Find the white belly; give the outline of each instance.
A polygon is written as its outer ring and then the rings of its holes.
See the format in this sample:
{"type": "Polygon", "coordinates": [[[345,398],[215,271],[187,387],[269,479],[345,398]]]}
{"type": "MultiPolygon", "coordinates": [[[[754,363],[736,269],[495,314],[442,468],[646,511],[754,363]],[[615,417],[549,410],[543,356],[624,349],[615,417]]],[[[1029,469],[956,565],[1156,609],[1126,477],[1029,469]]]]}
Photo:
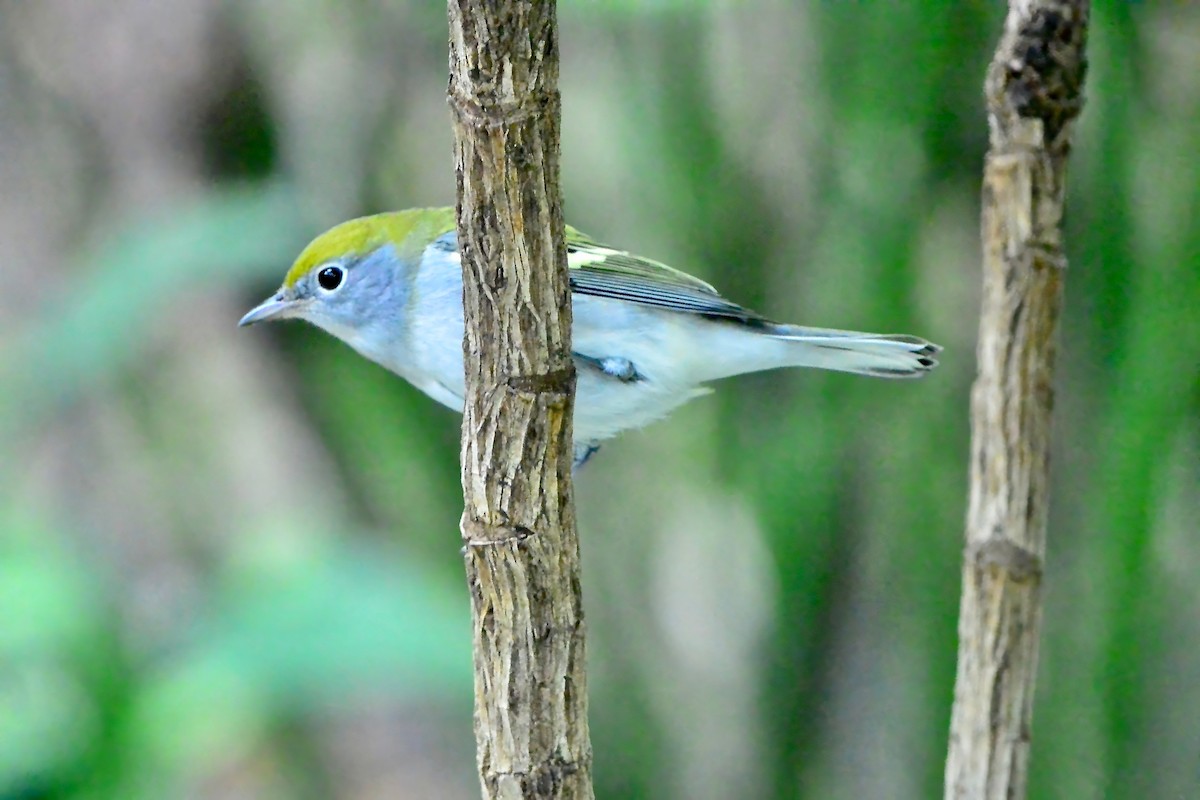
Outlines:
{"type": "MultiPolygon", "coordinates": [[[[660,419],[684,403],[709,391],[701,385],[708,380],[774,365],[764,362],[764,337],[744,329],[634,303],[584,295],[573,296],[573,351],[590,359],[619,358],[632,363],[638,377],[630,381],[606,374],[590,361],[575,360],[578,375],[574,435],[578,443],[594,443],[660,419]]],[[[458,283],[418,280],[409,306],[410,324],[403,335],[373,349],[353,335],[341,336],[364,355],[397,373],[437,401],[461,412],[464,392],[462,348],[463,325],[460,289],[458,283]]],[[[376,342],[388,337],[370,337],[376,342]]]]}

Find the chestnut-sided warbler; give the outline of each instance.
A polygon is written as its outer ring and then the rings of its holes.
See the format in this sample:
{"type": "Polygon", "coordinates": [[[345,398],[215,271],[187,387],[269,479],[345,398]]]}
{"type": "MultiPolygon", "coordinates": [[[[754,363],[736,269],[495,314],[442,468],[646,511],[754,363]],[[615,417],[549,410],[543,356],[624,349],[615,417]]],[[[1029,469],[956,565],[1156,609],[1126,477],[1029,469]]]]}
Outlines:
{"type": "MultiPolygon", "coordinates": [[[[578,377],[574,429],[576,462],[581,464],[604,439],[660,418],[706,391],[706,382],[740,374],[782,367],[811,367],[879,377],[919,377],[933,368],[940,347],[916,336],[854,332],[775,323],[724,298],[708,283],[660,263],[598,243],[568,227],[567,246],[573,304],[572,343],[578,377]]],[[[288,318],[304,319],[333,335],[446,406],[461,411],[464,395],[462,275],[453,208],[407,210],[355,219],[332,228],[309,243],[287,273],[279,291],[242,317],[239,325],[288,318]]]]}

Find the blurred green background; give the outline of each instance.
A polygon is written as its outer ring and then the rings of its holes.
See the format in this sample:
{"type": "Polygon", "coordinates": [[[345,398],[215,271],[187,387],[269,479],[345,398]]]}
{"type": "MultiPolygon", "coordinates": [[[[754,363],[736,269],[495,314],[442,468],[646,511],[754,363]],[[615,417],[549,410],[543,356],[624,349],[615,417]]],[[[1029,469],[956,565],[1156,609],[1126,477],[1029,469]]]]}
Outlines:
{"type": "MultiPolygon", "coordinates": [[[[236,330],[238,316],[272,289],[308,236],[360,212],[454,201],[444,8],[435,2],[14,0],[0,4],[0,643],[0,798],[465,798],[475,796],[468,609],[459,551],[458,418],[333,340],[299,324],[236,330]]],[[[986,134],[980,87],[1004,14],[1001,3],[565,2],[561,3],[564,189],[569,221],[597,237],[693,271],[764,314],[808,324],[921,334],[946,346],[942,368],[924,382],[886,382],[809,371],[731,380],[667,421],[608,444],[577,480],[585,575],[597,796],[605,798],[927,798],[939,795],[951,698],[979,276],[978,193],[986,134]]],[[[1034,733],[1033,798],[1200,798],[1200,187],[1200,3],[1096,3],[1086,104],[1070,169],[1068,293],[1059,370],[1045,628],[1034,733]]]]}

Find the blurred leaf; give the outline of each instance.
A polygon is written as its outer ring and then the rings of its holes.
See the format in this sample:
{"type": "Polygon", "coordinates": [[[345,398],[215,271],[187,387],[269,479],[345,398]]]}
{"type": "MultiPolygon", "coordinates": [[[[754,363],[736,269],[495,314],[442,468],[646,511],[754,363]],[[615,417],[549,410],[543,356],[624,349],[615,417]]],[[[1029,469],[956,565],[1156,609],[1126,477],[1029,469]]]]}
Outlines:
{"type": "Polygon", "coordinates": [[[0,520],[0,627],[0,661],[57,656],[76,648],[99,623],[103,606],[97,602],[94,578],[67,554],[56,547],[56,537],[42,526],[10,510],[0,520]]]}
{"type": "Polygon", "coordinates": [[[98,727],[97,711],[94,701],[74,676],[53,662],[41,663],[26,662],[17,667],[0,671],[0,797],[21,796],[22,787],[36,787],[60,770],[69,770],[73,762],[85,753],[98,727]]]}
{"type": "Polygon", "coordinates": [[[457,587],[430,579],[428,569],[339,545],[305,557],[243,567],[229,572],[215,594],[220,604],[193,631],[193,645],[181,651],[144,686],[128,747],[149,754],[168,774],[216,762],[249,748],[279,717],[350,708],[368,698],[398,703],[450,702],[469,705],[472,680],[467,600],[457,587]]]}
{"type": "Polygon", "coordinates": [[[74,291],[17,345],[6,352],[0,370],[7,384],[0,421],[26,418],[30,413],[48,413],[56,404],[69,403],[90,381],[119,369],[137,353],[152,320],[169,313],[173,305],[188,302],[188,294],[280,274],[302,243],[306,229],[292,190],[284,183],[266,183],[247,186],[218,188],[190,207],[174,208],[162,216],[137,220],[96,251],[81,256],[74,291]]]}
{"type": "Polygon", "coordinates": [[[100,714],[83,676],[73,668],[93,650],[96,633],[107,625],[106,608],[93,578],[68,552],[59,548],[57,535],[37,520],[11,506],[0,508],[0,734],[0,798],[21,786],[36,786],[84,755],[98,728],[100,714]]]}

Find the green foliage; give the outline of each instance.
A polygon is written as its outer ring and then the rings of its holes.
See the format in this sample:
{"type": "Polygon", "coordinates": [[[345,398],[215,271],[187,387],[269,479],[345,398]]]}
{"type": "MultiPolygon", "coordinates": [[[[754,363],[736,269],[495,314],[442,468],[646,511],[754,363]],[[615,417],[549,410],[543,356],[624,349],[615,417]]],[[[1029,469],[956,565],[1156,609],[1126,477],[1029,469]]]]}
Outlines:
{"type": "MultiPolygon", "coordinates": [[[[448,202],[453,183],[442,29],[427,5],[350,5],[353,25],[327,24],[332,5],[230,6],[239,53],[229,109],[206,107],[198,189],[188,203],[92,210],[90,229],[113,229],[67,259],[53,303],[21,309],[0,352],[0,621],[0,798],[219,796],[230,784],[249,796],[366,796],[391,773],[432,772],[431,797],[472,791],[469,626],[458,551],[458,418],[327,337],[299,326],[233,331],[239,312],[276,286],[308,235],[340,218],[382,207],[448,202]],[[426,749],[404,761],[403,724],[352,732],[377,707],[415,724],[426,749]],[[386,752],[385,767],[363,767],[367,742],[386,752]],[[235,186],[225,176],[271,169],[271,176],[235,186]]],[[[607,445],[579,478],[598,797],[931,797],[939,792],[952,689],[978,281],[977,194],[987,136],[980,84],[1003,19],[996,4],[592,3],[562,3],[564,182],[569,220],[592,235],[701,275],[736,300],[776,318],[816,325],[915,333],[946,345],[942,368],[922,382],[885,382],[819,373],[759,375],[729,382],[666,422],[607,445]]],[[[1033,798],[1193,796],[1200,692],[1197,500],[1200,201],[1200,85],[1188,58],[1200,21],[1184,4],[1094,4],[1088,97],[1070,173],[1067,298],[1060,358],[1042,669],[1033,735],[1033,798]]]]}
{"type": "Polygon", "coordinates": [[[235,280],[272,278],[280,263],[286,263],[305,234],[303,219],[290,187],[266,183],[217,189],[195,205],[171,209],[171,213],[129,223],[96,251],[82,256],[77,289],[64,297],[31,326],[20,345],[12,349],[0,366],[17,387],[6,396],[9,401],[21,400],[5,416],[23,421],[28,409],[47,410],[43,404],[73,402],[89,383],[123,367],[142,352],[138,349],[152,320],[175,304],[187,303],[189,293],[207,291],[235,280]]]}

